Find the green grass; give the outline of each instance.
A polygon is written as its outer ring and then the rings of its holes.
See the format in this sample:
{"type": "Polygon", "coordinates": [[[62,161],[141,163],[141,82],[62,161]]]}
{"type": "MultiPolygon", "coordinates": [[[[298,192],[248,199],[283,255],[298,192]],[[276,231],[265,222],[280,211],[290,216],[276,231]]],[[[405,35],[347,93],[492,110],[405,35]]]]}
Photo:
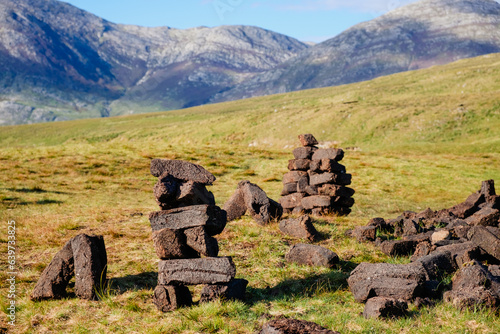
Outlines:
{"type": "MultiPolygon", "coordinates": [[[[410,317],[397,320],[367,320],[360,316],[364,306],[355,302],[345,283],[350,271],[361,261],[405,263],[409,258],[390,259],[371,244],[361,244],[344,236],[344,232],[377,216],[392,218],[407,210],[441,209],[462,201],[486,179],[500,180],[500,55],[490,55],[425,70],[405,73],[357,84],[291,93],[169,112],[57,123],[0,127],[0,218],[6,232],[8,220],[15,220],[19,264],[16,333],[253,333],[272,317],[282,315],[313,321],[343,333],[500,333],[499,317],[486,310],[461,312],[444,303],[438,303],[436,307],[417,310],[412,307],[410,317]],[[325,238],[317,243],[338,252],[342,264],[336,269],[312,268],[285,263],[284,257],[290,245],[300,241],[281,234],[276,222],[262,228],[246,216],[229,224],[218,238],[221,256],[232,256],[237,267],[237,277],[249,279],[248,302],[215,302],[160,314],[150,300],[156,281],[157,264],[147,215],[158,209],[152,194],[155,178],[148,173],[151,158],[181,159],[201,164],[218,177],[211,190],[220,206],[233,194],[239,181],[247,179],[263,188],[271,198],[279,199],[282,178],[300,133],[313,133],[320,141],[348,149],[343,163],[352,174],[356,203],[350,216],[315,218],[314,223],[325,238]],[[98,303],[69,298],[57,301],[31,302],[29,296],[41,272],[67,240],[80,233],[103,234],[107,248],[111,289],[98,303]]],[[[7,305],[6,290],[2,284],[0,305],[7,305]]],[[[3,261],[0,268],[0,281],[6,281],[6,268],[3,261]]],[[[192,287],[196,303],[202,287],[192,287]]],[[[1,313],[0,327],[7,327],[5,313],[1,313]]],[[[1,233],[1,242],[7,242],[7,233],[1,233]]]]}

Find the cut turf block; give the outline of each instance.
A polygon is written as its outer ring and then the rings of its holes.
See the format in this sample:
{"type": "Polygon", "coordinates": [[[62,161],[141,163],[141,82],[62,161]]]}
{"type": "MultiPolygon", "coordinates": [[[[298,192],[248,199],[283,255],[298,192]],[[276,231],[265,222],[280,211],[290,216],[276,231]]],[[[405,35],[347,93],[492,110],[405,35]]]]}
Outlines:
{"type": "Polygon", "coordinates": [[[323,173],[319,174],[311,172],[309,174],[309,181],[310,185],[316,186],[320,186],[324,184],[334,184],[344,186],[351,185],[352,174],[323,173]]]}
{"type": "MultiPolygon", "coordinates": [[[[247,209],[242,191],[238,188],[228,200],[224,205],[223,209],[227,212],[227,222],[232,221],[240,218],[246,213],[247,209]]],[[[296,184],[293,188],[296,189],[296,184]]]]}
{"type": "Polygon", "coordinates": [[[257,334],[341,334],[338,332],[329,330],[315,323],[301,320],[285,318],[277,318],[263,325],[262,330],[257,334]]]}
{"type": "Polygon", "coordinates": [[[207,257],[217,257],[218,255],[219,249],[217,240],[209,235],[205,230],[205,227],[201,226],[183,230],[186,237],[186,242],[189,247],[193,249],[197,252],[207,257]]]}
{"type": "Polygon", "coordinates": [[[281,221],[279,224],[279,228],[281,232],[287,235],[292,236],[298,238],[306,239],[310,241],[315,241],[319,235],[312,222],[309,216],[305,215],[300,217],[293,220],[293,218],[281,221]]]}
{"type": "Polygon", "coordinates": [[[94,300],[98,298],[97,292],[102,291],[106,285],[107,261],[107,256],[103,236],[89,236],[84,234],[80,234],[71,240],[71,246],[73,251],[75,275],[75,292],[76,296],[83,299],[94,300]]]}
{"type": "Polygon", "coordinates": [[[304,171],[290,171],[283,176],[283,184],[292,183],[296,183],[303,178],[308,178],[308,173],[304,171]]]}
{"type": "Polygon", "coordinates": [[[227,213],[219,208],[218,206],[204,205],[196,205],[198,206],[193,206],[174,209],[164,211],[154,212],[150,214],[149,218],[152,230],[157,231],[164,228],[175,229],[185,229],[200,226],[205,226],[207,232],[212,236],[216,235],[222,232],[225,227],[227,219],[227,213]]]}
{"type": "Polygon", "coordinates": [[[182,230],[173,230],[165,228],[158,231],[154,231],[152,235],[154,246],[156,253],[159,258],[164,260],[173,259],[177,259],[198,258],[199,254],[194,250],[186,245],[186,237],[182,230]]]}
{"type": "Polygon", "coordinates": [[[317,207],[321,207],[322,208],[331,206],[332,202],[332,197],[328,196],[309,196],[302,199],[301,204],[302,207],[307,210],[310,210],[317,207]]]}
{"type": "Polygon", "coordinates": [[[307,195],[303,193],[294,193],[280,198],[280,205],[285,209],[295,209],[293,208],[300,206],[301,208],[301,203],[302,199],[307,195]]]}
{"type": "Polygon", "coordinates": [[[310,166],[311,160],[307,159],[292,159],[294,160],[289,160],[288,169],[291,171],[306,171],[308,170],[310,166]]]}
{"type": "Polygon", "coordinates": [[[474,245],[479,247],[495,258],[500,261],[500,239],[491,232],[486,227],[480,226],[475,226],[469,230],[467,237],[474,245]]]}
{"type": "Polygon", "coordinates": [[[243,196],[247,211],[258,224],[263,225],[268,224],[271,220],[280,218],[283,213],[281,205],[269,198],[263,190],[255,184],[248,181],[242,181],[237,185],[243,195],[243,196]]]}
{"type": "Polygon", "coordinates": [[[211,205],[215,205],[215,200],[214,196],[211,192],[207,190],[205,185],[197,182],[192,181],[188,181],[180,184],[178,192],[176,195],[176,201],[183,206],[203,205],[204,204],[211,205]]]}
{"type": "Polygon", "coordinates": [[[231,257],[222,257],[218,258],[211,258],[159,261],[158,285],[184,285],[213,284],[226,283],[230,281],[235,277],[236,269],[231,257]]]}
{"type": "Polygon", "coordinates": [[[318,188],[318,193],[321,195],[325,195],[334,197],[339,196],[345,197],[349,197],[353,196],[355,192],[354,189],[347,187],[337,185],[329,184],[325,184],[319,187],[318,188]]]}
{"type": "Polygon", "coordinates": [[[475,226],[491,226],[495,227],[498,226],[500,218],[500,210],[495,209],[490,206],[486,206],[481,209],[469,217],[464,220],[468,225],[475,226]]]}
{"type": "Polygon", "coordinates": [[[389,240],[383,242],[380,246],[381,251],[385,254],[389,256],[404,256],[413,254],[419,241],[411,240],[389,240]]]}
{"type": "Polygon", "coordinates": [[[426,282],[427,274],[423,266],[410,264],[406,265],[402,265],[385,263],[369,263],[363,262],[354,269],[348,279],[349,287],[357,302],[365,302],[370,298],[377,296],[388,297],[406,300],[411,300],[417,297],[421,297],[424,292],[424,283],[426,282]]]}
{"type": "Polygon", "coordinates": [[[43,271],[30,297],[31,300],[61,299],[66,295],[66,288],[70,280],[74,274],[74,264],[73,253],[70,241],[65,244],[65,245],[54,257],[48,266],[43,271]]]}
{"type": "Polygon", "coordinates": [[[309,159],[311,158],[313,154],[317,149],[316,147],[300,147],[293,150],[293,154],[296,160],[297,159],[309,159]]]}
{"type": "Polygon", "coordinates": [[[296,244],[291,247],[285,258],[288,262],[292,262],[304,265],[313,266],[322,266],[331,268],[339,263],[339,258],[337,254],[330,250],[326,248],[319,246],[307,244],[296,244]]]}
{"type": "Polygon", "coordinates": [[[319,149],[315,151],[311,159],[314,160],[331,159],[336,161],[340,161],[342,160],[344,156],[344,151],[341,149],[331,148],[327,148],[325,149],[319,149]]]}
{"type": "Polygon", "coordinates": [[[234,279],[228,283],[222,284],[207,285],[203,287],[201,294],[200,303],[208,302],[220,299],[223,300],[236,300],[245,301],[245,296],[246,288],[248,284],[248,281],[244,279],[234,279]]]}
{"type": "Polygon", "coordinates": [[[154,291],[153,300],[154,304],[160,312],[169,312],[184,306],[192,306],[192,297],[189,288],[185,286],[163,285],[157,285],[154,291]]]}
{"type": "Polygon", "coordinates": [[[288,183],[283,185],[283,189],[281,193],[281,196],[286,196],[290,194],[292,194],[297,192],[297,182],[292,182],[294,183],[288,183]]]}
{"type": "Polygon", "coordinates": [[[406,316],[408,308],[408,303],[404,301],[400,301],[393,298],[381,297],[376,297],[368,299],[366,303],[363,314],[364,318],[368,319],[372,318],[376,319],[383,318],[396,318],[406,316]]]}
{"type": "Polygon", "coordinates": [[[319,160],[320,163],[319,170],[323,172],[342,173],[346,173],[346,167],[340,164],[335,160],[333,159],[323,159],[319,160]]]}
{"type": "Polygon", "coordinates": [[[467,309],[475,310],[478,307],[483,307],[498,308],[500,305],[500,281],[494,276],[482,265],[478,261],[474,261],[466,266],[460,268],[453,278],[452,290],[445,292],[443,299],[451,303],[456,307],[462,310],[467,309]]]}
{"type": "Polygon", "coordinates": [[[207,185],[211,185],[216,180],[215,176],[200,166],[186,161],[177,160],[157,159],[152,159],[150,170],[152,175],[158,177],[168,174],[174,177],[174,178],[186,181],[192,181],[200,183],[207,185]]]}
{"type": "Polygon", "coordinates": [[[298,136],[299,140],[300,141],[302,146],[306,147],[309,146],[313,146],[318,145],[318,142],[315,137],[311,134],[302,134],[298,136]]]}
{"type": "Polygon", "coordinates": [[[158,204],[164,209],[173,208],[176,203],[175,203],[180,181],[172,176],[168,174],[159,178],[153,189],[154,196],[158,204]]]}

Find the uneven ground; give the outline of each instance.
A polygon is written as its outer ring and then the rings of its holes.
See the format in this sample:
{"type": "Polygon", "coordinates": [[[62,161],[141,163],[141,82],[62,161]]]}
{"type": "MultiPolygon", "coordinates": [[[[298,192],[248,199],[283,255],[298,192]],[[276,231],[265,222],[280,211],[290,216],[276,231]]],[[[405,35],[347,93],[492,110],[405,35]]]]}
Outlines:
{"type": "MultiPolygon", "coordinates": [[[[416,72],[405,73],[353,85],[306,91],[169,112],[126,117],[0,128],[0,214],[2,243],[7,242],[7,222],[14,219],[17,224],[17,321],[14,333],[253,333],[272,316],[281,315],[312,321],[343,333],[500,333],[499,316],[488,310],[459,311],[443,302],[432,308],[412,309],[410,317],[397,320],[366,320],[360,315],[364,305],[355,302],[345,283],[350,271],[361,261],[407,263],[409,258],[389,258],[370,244],[361,244],[344,236],[346,230],[377,216],[393,218],[405,210],[441,209],[460,202],[479,188],[482,180],[495,179],[500,191],[500,55],[490,55],[416,72]],[[152,244],[148,213],[158,209],[151,192],[156,179],[148,173],[151,158],[181,159],[199,163],[218,177],[211,189],[219,205],[223,205],[236,188],[238,181],[247,179],[263,188],[271,198],[279,199],[282,178],[300,133],[312,133],[321,141],[348,149],[343,163],[352,174],[356,203],[350,217],[319,217],[313,221],[324,238],[318,243],[337,252],[342,261],[338,269],[312,268],[285,263],[284,256],[290,245],[300,241],[281,235],[276,222],[261,228],[248,217],[230,223],[218,238],[222,256],[232,256],[237,267],[237,277],[249,279],[248,302],[221,302],[198,305],[165,314],[159,313],[150,300],[156,281],[157,261],[152,244]],[[41,272],[67,240],[80,233],[104,234],[108,254],[110,287],[99,302],[82,301],[71,297],[63,300],[34,303],[28,298],[41,272]]],[[[7,290],[3,283],[0,300],[4,313],[8,302],[7,290]]],[[[7,268],[3,260],[0,269],[0,280],[5,283],[7,268]]],[[[1,313],[0,327],[8,328],[6,315],[1,313]]],[[[194,287],[196,301],[201,288],[194,287]]]]}

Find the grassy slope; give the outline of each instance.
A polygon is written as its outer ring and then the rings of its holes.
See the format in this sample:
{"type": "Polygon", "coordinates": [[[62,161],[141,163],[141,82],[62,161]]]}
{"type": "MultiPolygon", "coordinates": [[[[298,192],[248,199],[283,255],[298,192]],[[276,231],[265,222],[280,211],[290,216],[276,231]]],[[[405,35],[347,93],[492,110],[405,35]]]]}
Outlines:
{"type": "MultiPolygon", "coordinates": [[[[500,55],[490,55],[420,71],[404,73],[352,85],[298,92],[155,114],[0,128],[0,222],[16,219],[18,246],[18,332],[94,333],[98,332],[157,333],[252,333],[270,316],[285,315],[313,321],[341,332],[407,333],[500,332],[498,318],[486,311],[460,312],[441,302],[434,308],[413,311],[410,318],[391,321],[364,320],[359,314],[364,306],[354,302],[344,281],[355,264],[364,261],[408,262],[407,258],[389,259],[370,244],[360,244],[343,236],[346,229],[365,224],[373,216],[394,217],[404,210],[440,209],[462,201],[486,179],[500,179],[500,55]],[[320,140],[344,147],[359,148],[347,151],[344,163],[353,176],[356,204],[352,214],[345,218],[328,217],[314,220],[318,229],[325,237],[319,244],[336,251],[343,261],[339,269],[308,268],[284,263],[284,257],[289,245],[299,241],[280,235],[276,223],[260,228],[248,217],[231,223],[218,238],[222,255],[233,255],[239,276],[249,280],[248,303],[231,302],[200,305],[166,314],[157,313],[150,299],[156,281],[157,261],[152,245],[147,214],[157,209],[151,192],[155,179],[149,173],[149,160],[154,157],[182,159],[200,163],[219,178],[211,189],[220,205],[232,194],[238,181],[247,179],[258,184],[273,198],[278,199],[284,173],[298,134],[311,132],[320,140]],[[27,298],[42,270],[67,240],[79,233],[103,234],[107,248],[112,289],[101,302],[87,302],[74,299],[33,303],[27,298]]],[[[1,305],[6,305],[5,291],[2,286],[1,305]]],[[[5,269],[1,267],[0,280],[5,281],[5,269]]],[[[2,242],[6,241],[6,233],[1,233],[2,242]]]]}

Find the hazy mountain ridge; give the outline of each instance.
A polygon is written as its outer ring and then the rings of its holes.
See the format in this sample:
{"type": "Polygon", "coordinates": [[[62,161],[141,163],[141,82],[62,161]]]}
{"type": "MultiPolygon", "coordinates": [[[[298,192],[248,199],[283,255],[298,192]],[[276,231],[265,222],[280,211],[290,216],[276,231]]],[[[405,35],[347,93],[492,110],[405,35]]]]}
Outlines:
{"type": "Polygon", "coordinates": [[[292,38],[255,27],[243,26],[200,27],[184,30],[162,27],[152,28],[115,24],[65,3],[53,0],[0,0],[0,124],[12,124],[106,116],[151,111],[175,109],[208,103],[362,81],[389,74],[447,63],[456,60],[500,51],[500,4],[492,0],[425,0],[397,9],[371,21],[362,23],[325,42],[309,46],[292,38]]]}
{"type": "Polygon", "coordinates": [[[0,123],[18,123],[57,120],[82,116],[103,116],[133,111],[134,99],[155,110],[173,109],[203,103],[216,93],[234,86],[249,75],[271,69],[308,46],[292,38],[255,27],[241,26],[204,27],[182,30],[165,27],[151,28],[114,24],[68,4],[52,0],[15,1],[0,0],[0,19],[3,28],[0,32],[0,97],[0,123]]]}
{"type": "Polygon", "coordinates": [[[216,97],[213,101],[219,101],[312,88],[338,85],[367,80],[383,75],[444,64],[460,59],[491,53],[500,52],[500,4],[492,0],[424,0],[397,9],[373,20],[356,25],[337,36],[303,51],[298,55],[272,70],[257,76],[244,84],[216,97]]]}

